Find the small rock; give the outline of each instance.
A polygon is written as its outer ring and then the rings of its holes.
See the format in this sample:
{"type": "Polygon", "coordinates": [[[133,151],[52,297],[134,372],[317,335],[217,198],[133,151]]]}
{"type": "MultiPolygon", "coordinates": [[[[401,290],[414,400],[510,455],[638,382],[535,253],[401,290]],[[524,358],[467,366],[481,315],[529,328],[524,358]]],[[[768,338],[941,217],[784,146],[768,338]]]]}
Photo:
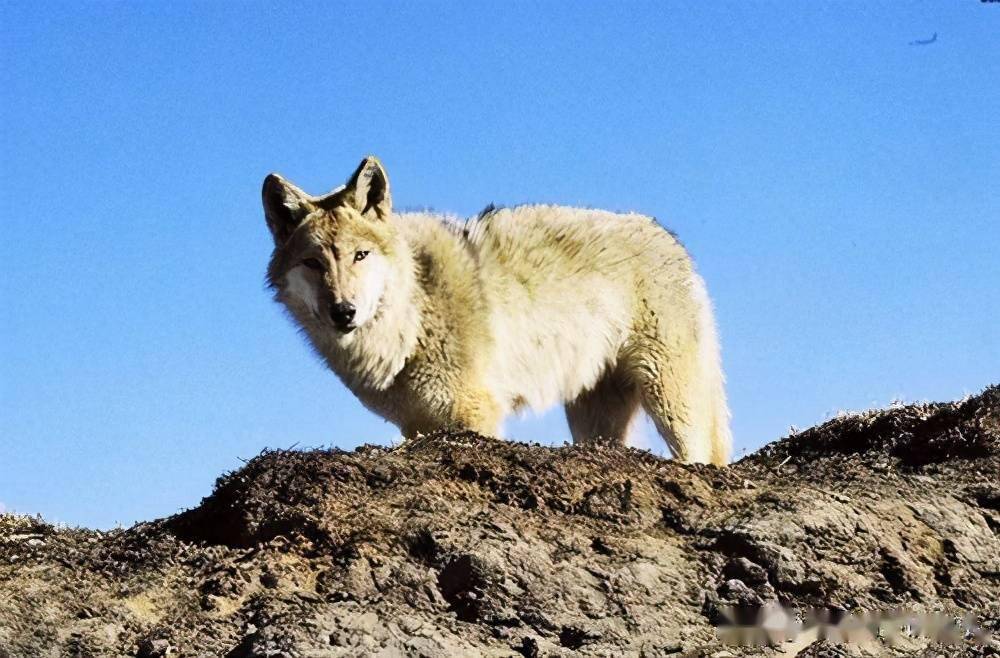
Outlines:
{"type": "Polygon", "coordinates": [[[737,579],[752,586],[761,585],[767,582],[767,573],[765,569],[759,565],[744,557],[738,557],[730,560],[725,566],[723,573],[727,579],[737,579]]]}
{"type": "Polygon", "coordinates": [[[137,658],[162,658],[171,654],[172,648],[168,640],[160,638],[161,639],[144,639],[138,644],[137,658]]]}
{"type": "Polygon", "coordinates": [[[373,631],[378,624],[378,616],[373,612],[369,612],[362,614],[355,619],[354,627],[357,629],[369,634],[373,631]]]}
{"type": "Polygon", "coordinates": [[[734,602],[738,605],[745,608],[755,608],[760,606],[762,602],[759,596],[742,581],[738,579],[730,579],[723,584],[719,589],[720,595],[734,602]]]}

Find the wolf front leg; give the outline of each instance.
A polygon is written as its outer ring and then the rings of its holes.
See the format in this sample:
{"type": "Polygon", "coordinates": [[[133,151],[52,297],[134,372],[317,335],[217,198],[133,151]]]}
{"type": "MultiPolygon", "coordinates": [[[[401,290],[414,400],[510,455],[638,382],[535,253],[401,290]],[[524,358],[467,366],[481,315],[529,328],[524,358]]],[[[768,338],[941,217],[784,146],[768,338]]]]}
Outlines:
{"type": "Polygon", "coordinates": [[[500,425],[503,419],[503,413],[500,405],[489,391],[482,389],[466,389],[456,393],[453,409],[454,425],[460,428],[474,431],[485,436],[495,437],[499,434],[500,425]]]}
{"type": "Polygon", "coordinates": [[[486,436],[497,436],[502,419],[502,408],[488,392],[472,389],[463,389],[461,392],[436,404],[423,404],[419,414],[407,419],[399,425],[402,433],[406,439],[440,430],[461,431],[473,431],[486,436]]]}

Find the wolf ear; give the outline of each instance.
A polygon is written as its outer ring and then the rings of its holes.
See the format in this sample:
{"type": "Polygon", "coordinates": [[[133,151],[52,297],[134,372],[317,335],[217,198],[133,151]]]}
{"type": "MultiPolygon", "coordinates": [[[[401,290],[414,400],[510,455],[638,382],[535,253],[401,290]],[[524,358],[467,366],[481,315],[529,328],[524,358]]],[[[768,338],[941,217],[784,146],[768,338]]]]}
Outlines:
{"type": "Polygon", "coordinates": [[[385,171],[380,161],[375,156],[368,156],[361,163],[346,185],[344,191],[349,202],[363,215],[370,213],[381,219],[387,218],[391,212],[391,198],[388,179],[385,171]]]}
{"type": "Polygon", "coordinates": [[[307,194],[278,175],[272,173],[265,178],[262,191],[262,198],[266,221],[277,246],[283,245],[301,221],[316,208],[307,194]]]}

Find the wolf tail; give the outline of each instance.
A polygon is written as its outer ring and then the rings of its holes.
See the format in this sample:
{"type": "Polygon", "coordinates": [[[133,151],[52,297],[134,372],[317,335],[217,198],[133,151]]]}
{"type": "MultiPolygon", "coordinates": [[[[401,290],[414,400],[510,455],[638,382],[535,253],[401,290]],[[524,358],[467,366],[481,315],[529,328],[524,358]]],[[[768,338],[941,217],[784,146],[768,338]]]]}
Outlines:
{"type": "Polygon", "coordinates": [[[732,449],[732,437],[730,425],[730,414],[723,386],[724,380],[720,373],[720,386],[715,399],[715,407],[713,414],[711,437],[711,463],[719,466],[728,465],[732,449]]]}
{"type": "Polygon", "coordinates": [[[701,369],[700,378],[708,408],[702,408],[708,416],[707,422],[709,431],[709,458],[711,463],[722,466],[729,462],[732,448],[732,436],[730,426],[730,416],[725,389],[725,379],[721,365],[721,352],[712,307],[704,282],[696,273],[693,290],[698,302],[699,365],[701,369]]]}

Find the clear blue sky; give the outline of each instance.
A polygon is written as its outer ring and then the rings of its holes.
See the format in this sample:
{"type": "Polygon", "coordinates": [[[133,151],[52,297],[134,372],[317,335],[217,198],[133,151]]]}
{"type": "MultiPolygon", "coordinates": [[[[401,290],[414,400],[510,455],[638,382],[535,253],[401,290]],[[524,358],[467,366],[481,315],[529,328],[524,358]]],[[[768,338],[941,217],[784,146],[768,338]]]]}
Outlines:
{"type": "MultiPolygon", "coordinates": [[[[272,244],[260,209],[259,188],[265,173],[278,170],[311,192],[324,191],[342,182],[364,154],[376,153],[387,165],[396,204],[472,214],[488,203],[541,201],[645,212],[676,230],[695,256],[717,306],[738,452],[847,410],[902,400],[956,399],[1000,378],[1000,4],[957,1],[878,3],[397,3],[5,3],[0,38],[0,218],[2,222],[0,296],[0,505],[55,521],[101,527],[171,514],[208,494],[215,477],[266,447],[354,445],[392,440],[396,429],[365,411],[311,353],[264,289],[263,275],[272,244]],[[938,32],[933,45],[907,45],[938,32]]],[[[511,438],[559,443],[569,437],[560,410],[507,424],[511,438]]]]}

